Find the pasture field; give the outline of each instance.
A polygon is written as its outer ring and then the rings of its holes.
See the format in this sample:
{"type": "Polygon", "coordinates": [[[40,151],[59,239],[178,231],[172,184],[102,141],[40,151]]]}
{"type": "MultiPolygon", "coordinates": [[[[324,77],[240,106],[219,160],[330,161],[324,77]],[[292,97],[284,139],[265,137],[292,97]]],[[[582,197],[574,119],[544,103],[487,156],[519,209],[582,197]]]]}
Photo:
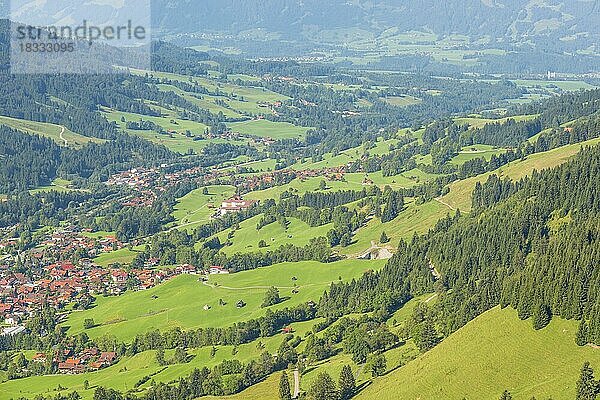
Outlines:
{"type": "Polygon", "coordinates": [[[540,87],[548,89],[553,89],[557,88],[564,91],[568,91],[589,90],[597,87],[584,81],[567,80],[561,81],[531,80],[514,80],[513,82],[520,86],[528,88],[533,88],[540,87]]]}
{"type": "Polygon", "coordinates": [[[441,201],[448,204],[453,207],[467,212],[471,210],[471,196],[477,182],[483,183],[488,179],[490,175],[495,174],[503,178],[509,178],[513,180],[518,180],[529,175],[535,170],[539,171],[555,167],[564,163],[574,156],[585,146],[593,146],[600,143],[600,139],[593,139],[585,142],[565,146],[548,151],[531,155],[522,161],[518,160],[501,167],[497,170],[474,177],[454,182],[450,186],[450,192],[446,195],[442,197],[441,201]]]}
{"type": "Polygon", "coordinates": [[[364,146],[347,149],[334,156],[332,153],[325,153],[321,161],[313,161],[310,157],[299,161],[290,167],[291,168],[297,170],[317,169],[342,166],[347,164],[350,162],[359,160],[363,155],[367,153],[370,155],[381,155],[389,153],[390,149],[390,145],[396,145],[399,141],[396,139],[383,140],[379,138],[372,148],[366,149],[364,146]]]}
{"type": "Polygon", "coordinates": [[[467,117],[455,118],[454,121],[458,124],[465,125],[465,124],[472,128],[481,128],[488,124],[498,123],[505,124],[509,119],[513,119],[516,122],[529,121],[534,119],[539,115],[519,115],[509,117],[496,119],[492,119],[477,117],[467,117]]]}
{"type": "Polygon", "coordinates": [[[118,126],[129,134],[135,135],[155,143],[163,145],[175,152],[182,154],[187,154],[190,150],[199,153],[208,143],[229,142],[221,139],[205,140],[194,140],[193,137],[188,137],[183,134],[188,130],[195,135],[203,134],[208,127],[206,125],[193,121],[189,121],[167,116],[161,117],[155,117],[123,112],[114,110],[104,109],[103,114],[109,121],[117,123],[118,126]],[[127,121],[139,122],[140,120],[151,121],[166,130],[175,132],[171,134],[159,134],[158,132],[146,130],[134,130],[125,128],[127,121]],[[126,122],[122,122],[122,117],[125,117],[126,122]]]}
{"type": "Polygon", "coordinates": [[[460,151],[458,155],[453,158],[450,162],[451,164],[459,166],[463,164],[468,161],[479,158],[486,159],[484,160],[489,161],[493,155],[497,156],[503,154],[508,150],[500,148],[496,148],[492,146],[486,145],[474,145],[465,147],[460,151]]]}
{"type": "Polygon", "coordinates": [[[434,227],[437,222],[449,214],[454,214],[454,211],[448,207],[436,201],[432,201],[419,205],[415,204],[411,199],[406,199],[406,203],[405,208],[396,219],[385,223],[381,223],[380,219],[375,217],[357,231],[353,238],[353,243],[344,248],[338,248],[342,253],[357,256],[369,249],[373,243],[380,245],[379,240],[382,232],[385,232],[390,241],[382,247],[396,250],[398,243],[401,239],[410,240],[415,233],[420,234],[426,233],[429,229],[434,227]]]}
{"type": "Polygon", "coordinates": [[[289,224],[284,228],[279,222],[275,222],[263,227],[259,230],[256,229],[257,224],[263,215],[259,215],[242,222],[239,230],[235,231],[233,238],[228,239],[228,235],[231,230],[227,230],[215,235],[223,243],[230,241],[231,245],[223,247],[222,251],[227,255],[231,255],[237,253],[242,253],[275,250],[282,245],[291,244],[298,246],[304,246],[308,244],[312,238],[326,236],[327,232],[333,228],[333,224],[329,224],[317,227],[311,227],[301,220],[294,218],[287,218],[289,224]],[[259,248],[258,243],[262,240],[266,241],[267,247],[259,248]]]}
{"type": "Polygon", "coordinates": [[[229,275],[211,276],[208,283],[199,282],[198,276],[190,275],[180,276],[149,290],[129,293],[116,297],[98,297],[94,308],[81,312],[72,313],[64,325],[69,327],[69,334],[83,332],[83,321],[87,318],[93,318],[98,326],[84,331],[93,339],[106,334],[112,334],[125,341],[131,340],[137,333],[155,329],[212,327],[228,326],[241,320],[246,320],[262,316],[265,311],[260,305],[267,289],[271,286],[279,287],[282,297],[290,298],[275,306],[274,309],[289,307],[311,300],[317,300],[330,283],[341,277],[346,280],[358,277],[367,270],[381,268],[385,263],[380,261],[344,260],[338,262],[326,264],[315,262],[284,263],[251,271],[247,271],[229,275]],[[291,279],[296,276],[299,293],[291,294],[295,282],[291,279]],[[236,304],[240,299],[248,304],[240,309],[236,308],[236,304]],[[228,304],[219,306],[218,298],[222,299],[228,304]],[[207,311],[203,310],[203,305],[208,305],[212,308],[207,311]]]}
{"type": "Polygon", "coordinates": [[[578,347],[574,341],[578,322],[554,318],[548,327],[538,331],[533,330],[530,320],[520,321],[515,310],[508,308],[503,310],[498,307],[485,313],[451,335],[435,348],[404,366],[377,380],[356,397],[361,400],[426,399],[498,399],[504,390],[509,390],[515,400],[528,400],[534,396],[539,399],[564,399],[575,398],[576,384],[583,361],[590,361],[593,367],[600,367],[600,352],[590,347],[578,347]]]}
{"type": "MultiPolygon", "coordinates": [[[[381,171],[367,174],[361,173],[350,173],[344,175],[345,181],[326,181],[327,191],[333,191],[354,190],[359,191],[369,186],[369,184],[365,183],[365,179],[371,180],[373,185],[377,185],[382,189],[387,185],[394,189],[413,187],[420,182],[432,179],[435,175],[425,173],[419,170],[416,169],[393,176],[387,177],[383,177],[381,171]]],[[[248,193],[245,197],[249,199],[260,200],[270,199],[270,198],[278,200],[282,193],[289,190],[300,193],[319,191],[320,183],[325,180],[323,177],[311,177],[303,180],[299,179],[295,179],[291,182],[287,184],[253,192],[248,193]]]]}
{"type": "Polygon", "coordinates": [[[382,99],[382,100],[391,105],[401,107],[406,107],[412,105],[419,104],[423,101],[422,100],[412,96],[407,95],[403,96],[391,96],[383,98],[382,99]]]}
{"type": "Polygon", "coordinates": [[[243,118],[242,115],[229,108],[224,107],[221,105],[216,104],[215,100],[218,99],[225,101],[226,98],[217,97],[201,94],[195,94],[187,92],[175,86],[166,84],[162,84],[158,85],[158,88],[163,91],[170,91],[175,93],[201,108],[209,111],[214,114],[222,112],[225,117],[232,118],[243,118]]]}
{"type": "MultiPolygon", "coordinates": [[[[116,364],[103,370],[77,375],[55,375],[39,377],[33,377],[0,383],[0,400],[21,396],[33,396],[37,394],[66,394],[76,389],[84,400],[92,400],[95,388],[101,386],[112,388],[122,391],[130,390],[142,377],[149,376],[156,382],[171,382],[188,375],[196,368],[206,367],[211,368],[225,360],[235,359],[245,363],[258,358],[264,350],[275,354],[284,337],[280,334],[269,337],[260,339],[237,347],[234,355],[234,346],[218,346],[215,355],[211,356],[211,347],[206,347],[187,350],[191,360],[185,364],[174,364],[166,366],[161,366],[156,362],[156,351],[147,351],[131,356],[125,356],[116,364]],[[90,386],[89,390],[84,390],[84,383],[87,379],[90,386]],[[59,383],[63,390],[57,390],[59,383]]],[[[311,321],[292,324],[295,334],[304,337],[307,332],[311,330],[313,325],[324,320],[319,318],[311,321]]],[[[143,393],[151,384],[150,380],[139,387],[138,394],[143,393]]],[[[174,350],[165,350],[166,358],[172,357],[174,350]]],[[[31,358],[34,352],[25,352],[26,357],[31,358]]],[[[263,383],[269,382],[277,373],[268,378],[263,383]]]]}
{"type": "Polygon", "coordinates": [[[269,137],[273,139],[300,138],[303,137],[310,128],[296,126],[290,123],[284,122],[273,122],[266,120],[251,120],[241,122],[229,123],[228,125],[234,132],[238,132],[245,134],[262,137],[269,137]]]}
{"type": "Polygon", "coordinates": [[[73,132],[67,129],[55,124],[38,122],[8,117],[4,116],[0,116],[0,125],[4,125],[23,132],[47,137],[54,140],[58,145],[79,148],[89,143],[102,143],[104,140],[96,138],[84,136],[73,132]]]}
{"type": "Polygon", "coordinates": [[[216,210],[210,206],[220,207],[222,201],[230,197],[235,194],[235,188],[232,186],[207,186],[208,194],[203,194],[204,187],[197,189],[178,199],[172,214],[176,221],[171,228],[185,229],[191,231],[197,226],[209,222],[210,217],[216,210]]]}
{"type": "Polygon", "coordinates": [[[135,250],[131,250],[127,248],[124,248],[117,250],[106,253],[101,254],[92,261],[98,265],[104,267],[108,267],[112,264],[118,263],[123,264],[128,264],[132,262],[135,257],[137,253],[135,250]]]}
{"type": "Polygon", "coordinates": [[[232,83],[217,81],[211,78],[184,75],[165,72],[136,70],[132,70],[132,73],[142,75],[146,73],[157,78],[166,78],[172,80],[176,80],[188,83],[197,83],[212,92],[223,92],[224,95],[232,99],[242,99],[249,102],[257,103],[261,102],[268,103],[287,100],[289,97],[266,89],[261,87],[254,87],[238,86],[232,83]]]}
{"type": "MultiPolygon", "coordinates": [[[[279,400],[279,396],[278,392],[279,388],[279,381],[282,373],[274,373],[262,382],[255,385],[233,396],[210,396],[204,398],[207,400],[279,400]]],[[[293,383],[291,371],[288,371],[287,375],[293,390],[293,383]]]]}
{"type": "Polygon", "coordinates": [[[71,181],[65,179],[59,178],[55,178],[50,185],[39,187],[35,189],[30,190],[30,193],[33,194],[44,192],[52,191],[65,192],[76,190],[69,187],[71,183],[71,181]]]}

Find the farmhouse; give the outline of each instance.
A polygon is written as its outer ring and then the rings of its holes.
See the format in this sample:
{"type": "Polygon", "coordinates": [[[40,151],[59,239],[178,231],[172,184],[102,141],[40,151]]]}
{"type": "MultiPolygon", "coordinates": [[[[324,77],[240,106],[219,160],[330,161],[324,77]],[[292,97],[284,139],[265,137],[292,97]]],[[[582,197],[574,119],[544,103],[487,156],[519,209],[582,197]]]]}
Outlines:
{"type": "Polygon", "coordinates": [[[256,202],[251,200],[244,200],[238,196],[233,198],[223,201],[219,210],[219,214],[222,216],[234,212],[238,212],[246,210],[250,208],[256,202]]]}
{"type": "Polygon", "coordinates": [[[209,274],[229,274],[229,271],[225,268],[221,266],[211,266],[209,269],[209,274]]]}

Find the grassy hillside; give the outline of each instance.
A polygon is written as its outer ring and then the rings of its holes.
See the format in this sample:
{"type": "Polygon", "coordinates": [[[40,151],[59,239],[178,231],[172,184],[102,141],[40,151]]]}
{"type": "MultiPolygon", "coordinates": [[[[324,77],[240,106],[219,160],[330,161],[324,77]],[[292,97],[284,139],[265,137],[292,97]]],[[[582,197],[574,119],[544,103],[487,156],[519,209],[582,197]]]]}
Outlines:
{"type": "Polygon", "coordinates": [[[529,399],[533,396],[539,399],[575,399],[575,388],[581,366],[587,359],[594,366],[600,366],[600,351],[589,347],[579,347],[573,342],[578,324],[574,321],[568,321],[555,318],[549,326],[539,332],[532,329],[531,321],[519,321],[516,310],[495,308],[479,317],[449,337],[434,349],[399,369],[376,381],[356,397],[361,400],[419,399],[423,400],[442,399],[497,399],[504,390],[510,390],[515,400],[529,399]]]}
{"type": "Polygon", "coordinates": [[[252,120],[248,121],[239,122],[227,124],[233,131],[256,136],[265,137],[269,137],[274,139],[299,138],[303,136],[307,132],[308,128],[299,127],[285,122],[273,122],[266,120],[252,120]]]}
{"type": "Polygon", "coordinates": [[[137,333],[155,329],[167,329],[171,327],[193,328],[212,326],[228,326],[236,322],[262,316],[266,310],[260,307],[266,291],[270,286],[280,287],[281,296],[290,298],[274,308],[285,308],[311,300],[317,300],[328,285],[340,277],[346,280],[358,277],[368,269],[377,269],[383,266],[385,262],[375,261],[344,260],[339,262],[324,264],[312,262],[285,263],[255,270],[228,275],[212,276],[208,284],[201,283],[197,276],[188,275],[178,277],[168,282],[146,291],[130,292],[118,297],[98,297],[96,306],[90,310],[72,313],[64,326],[70,326],[69,335],[83,331],[83,321],[87,318],[93,318],[98,326],[85,332],[93,338],[110,333],[122,340],[131,340],[137,333]],[[292,277],[296,277],[300,293],[292,294],[293,284],[292,277]],[[247,306],[241,309],[236,308],[235,303],[240,299],[246,302],[247,306]],[[219,298],[226,302],[226,306],[219,306],[219,298]],[[207,311],[203,310],[205,303],[213,308],[207,311]]]}
{"type": "Polygon", "coordinates": [[[491,174],[496,174],[504,178],[508,177],[514,180],[518,180],[530,174],[535,170],[539,171],[555,167],[562,164],[578,153],[582,147],[596,145],[600,143],[600,139],[595,139],[585,142],[566,146],[554,149],[547,152],[533,154],[523,161],[519,160],[508,164],[494,171],[474,177],[452,183],[450,186],[450,192],[440,200],[453,207],[465,211],[470,211],[471,207],[471,196],[477,182],[485,182],[491,174]]]}
{"type": "Polygon", "coordinates": [[[354,237],[353,243],[350,246],[340,249],[341,253],[348,254],[357,255],[365,251],[370,248],[372,242],[378,243],[382,232],[385,232],[390,240],[386,247],[395,252],[400,239],[410,240],[415,233],[420,234],[426,233],[430,229],[441,219],[454,212],[446,206],[438,202],[434,201],[419,205],[415,204],[414,201],[407,199],[407,203],[404,209],[396,219],[383,224],[379,218],[373,218],[363,227],[359,228],[354,237]]]}
{"type": "Polygon", "coordinates": [[[203,194],[203,188],[194,190],[178,200],[175,206],[172,214],[176,221],[173,227],[180,228],[184,228],[191,231],[199,225],[208,222],[211,215],[216,211],[208,206],[212,204],[218,208],[223,200],[235,194],[235,187],[223,185],[221,186],[207,186],[208,194],[203,194]]]}
{"type": "Polygon", "coordinates": [[[0,116],[0,125],[5,125],[11,128],[27,133],[40,135],[50,138],[58,144],[62,146],[79,147],[91,142],[100,143],[104,141],[100,139],[87,137],[70,131],[58,125],[13,118],[4,116],[0,116]]]}
{"type": "MultiPolygon", "coordinates": [[[[234,254],[239,252],[272,251],[285,244],[293,244],[297,246],[303,246],[309,243],[312,238],[326,236],[327,232],[333,228],[333,224],[329,224],[317,227],[311,227],[301,220],[294,218],[288,218],[289,225],[284,228],[281,223],[275,222],[264,227],[259,230],[255,229],[262,216],[260,215],[249,219],[240,223],[240,229],[235,232],[234,237],[230,239],[231,245],[223,247],[223,252],[229,255],[234,254]],[[257,243],[263,239],[267,244],[267,247],[259,248],[257,243]]],[[[220,240],[221,244],[227,242],[230,230],[226,230],[216,235],[220,240]]]]}

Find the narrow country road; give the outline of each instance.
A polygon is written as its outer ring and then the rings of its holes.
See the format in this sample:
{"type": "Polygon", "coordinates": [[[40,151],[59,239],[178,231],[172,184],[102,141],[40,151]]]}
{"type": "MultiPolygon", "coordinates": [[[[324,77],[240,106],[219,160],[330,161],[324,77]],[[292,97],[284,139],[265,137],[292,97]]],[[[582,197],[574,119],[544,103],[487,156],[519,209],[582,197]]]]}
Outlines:
{"type": "Polygon", "coordinates": [[[436,201],[445,206],[449,208],[453,211],[456,211],[456,208],[452,206],[446,202],[441,199],[441,197],[437,197],[439,198],[435,198],[435,202],[436,201]]]}
{"type": "MultiPolygon", "coordinates": [[[[235,287],[231,287],[211,284],[205,281],[201,282],[208,287],[221,289],[238,291],[251,290],[260,290],[269,289],[273,286],[259,286],[235,287]]],[[[296,287],[280,286],[276,286],[277,289],[301,289],[310,286],[315,286],[310,284],[308,285],[300,286],[296,287]]]]}
{"type": "Polygon", "coordinates": [[[64,137],[63,135],[65,131],[65,127],[63,126],[61,126],[61,131],[59,135],[60,139],[64,141],[64,145],[67,146],[68,146],[68,142],[64,137]]]}
{"type": "Polygon", "coordinates": [[[300,377],[299,370],[296,368],[294,371],[294,387],[293,398],[296,399],[299,397],[300,391],[300,377]]]}

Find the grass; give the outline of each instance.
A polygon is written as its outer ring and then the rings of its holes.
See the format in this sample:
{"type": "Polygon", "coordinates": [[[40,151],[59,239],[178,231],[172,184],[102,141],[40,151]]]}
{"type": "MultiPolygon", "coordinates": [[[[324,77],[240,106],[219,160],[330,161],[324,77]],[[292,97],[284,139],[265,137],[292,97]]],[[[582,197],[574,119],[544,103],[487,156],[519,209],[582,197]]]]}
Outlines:
{"type": "Polygon", "coordinates": [[[176,80],[189,83],[195,82],[213,92],[222,92],[226,98],[253,103],[272,103],[278,101],[283,101],[289,99],[289,97],[266,89],[261,87],[240,86],[230,83],[225,83],[204,77],[189,76],[185,75],[163,72],[154,71],[132,70],[133,74],[143,75],[147,73],[156,78],[167,78],[172,80],[176,80]]]}
{"type": "Polygon", "coordinates": [[[280,288],[282,297],[291,297],[274,308],[284,308],[312,300],[317,300],[328,285],[340,277],[346,280],[361,276],[364,271],[381,267],[385,263],[378,261],[343,260],[339,262],[324,264],[312,262],[285,263],[250,271],[227,275],[211,276],[210,284],[218,284],[217,288],[198,281],[198,277],[189,275],[181,276],[147,291],[130,292],[118,297],[98,297],[96,306],[89,310],[71,313],[65,325],[70,327],[69,334],[83,332],[83,320],[91,317],[99,326],[85,331],[93,339],[106,334],[116,335],[120,340],[130,340],[138,333],[156,329],[162,330],[173,327],[189,328],[228,326],[241,320],[256,318],[262,316],[266,310],[260,307],[267,288],[274,285],[280,288]],[[292,294],[294,276],[298,278],[299,294],[292,294]],[[241,309],[236,308],[235,303],[242,298],[248,305],[241,309]],[[223,299],[228,305],[218,306],[218,298],[223,299]],[[211,309],[207,311],[202,309],[205,304],[211,305],[211,309]]]}
{"type": "Polygon", "coordinates": [[[221,143],[244,144],[246,141],[237,141],[221,139],[200,140],[196,140],[192,137],[186,137],[185,132],[190,131],[193,136],[201,136],[208,127],[204,124],[193,121],[180,119],[173,115],[167,115],[160,117],[147,116],[139,114],[123,112],[109,109],[104,109],[103,114],[109,121],[114,122],[122,129],[131,134],[138,136],[155,143],[164,145],[171,150],[182,154],[186,154],[192,152],[198,153],[210,143],[221,143]],[[142,119],[146,121],[151,121],[168,131],[172,132],[169,134],[160,134],[154,131],[126,129],[126,123],[128,121],[138,122],[142,119]],[[122,122],[122,118],[125,118],[125,122],[122,122]]]}
{"type": "MultiPolygon", "coordinates": [[[[332,229],[332,224],[329,224],[317,227],[311,227],[301,220],[294,218],[287,218],[289,223],[285,229],[280,223],[275,222],[264,227],[257,231],[256,226],[263,215],[259,215],[245,221],[240,224],[240,229],[236,231],[234,237],[230,240],[232,245],[224,247],[222,250],[225,254],[230,255],[240,252],[251,252],[273,250],[277,249],[280,245],[293,244],[297,246],[303,246],[309,243],[312,238],[326,236],[327,232],[332,229]],[[267,243],[267,247],[259,248],[258,244],[262,239],[267,243]]],[[[217,235],[221,243],[225,243],[228,239],[229,229],[217,235]]]]}
{"type": "Polygon", "coordinates": [[[273,122],[266,120],[251,120],[248,121],[232,123],[228,124],[232,130],[240,133],[262,137],[268,137],[275,139],[300,138],[304,136],[309,128],[299,127],[287,122],[273,122]]]}
{"type": "Polygon", "coordinates": [[[87,137],[73,132],[67,129],[66,128],[62,136],[65,140],[61,139],[60,134],[63,128],[58,125],[48,123],[44,123],[27,120],[13,118],[4,116],[0,116],[0,125],[5,125],[11,128],[30,134],[36,134],[50,138],[63,147],[66,139],[66,146],[78,148],[89,143],[103,143],[102,139],[87,137]]]}
{"type": "MultiPolygon", "coordinates": [[[[238,394],[231,396],[208,396],[204,398],[207,400],[280,400],[278,390],[281,373],[277,373],[270,376],[262,382],[252,386],[238,394]]],[[[290,379],[290,385],[293,385],[293,375],[288,371],[288,379],[290,379]]]]}
{"type": "Polygon", "coordinates": [[[403,96],[391,96],[383,98],[382,100],[391,105],[400,107],[404,107],[412,105],[419,104],[423,101],[422,100],[412,96],[407,95],[403,96]]]}
{"type": "Polygon", "coordinates": [[[405,208],[396,219],[386,223],[381,223],[380,218],[374,218],[358,230],[354,236],[354,241],[350,246],[339,249],[342,253],[347,254],[358,255],[371,247],[372,241],[378,243],[382,232],[385,232],[390,241],[386,246],[392,250],[396,249],[398,242],[402,239],[409,240],[415,233],[420,234],[425,233],[437,223],[440,219],[445,217],[448,213],[453,214],[453,211],[446,206],[436,201],[432,201],[424,204],[418,205],[408,199],[405,208]]]}
{"type": "Polygon", "coordinates": [[[184,228],[188,230],[192,230],[198,225],[209,222],[210,216],[216,211],[209,206],[212,204],[218,208],[223,200],[232,196],[235,192],[235,187],[222,185],[221,186],[208,186],[208,195],[203,194],[204,187],[197,189],[178,199],[172,214],[176,221],[173,227],[180,228],[184,228]]]}
{"type": "Polygon", "coordinates": [[[444,202],[463,211],[470,211],[471,207],[471,196],[477,182],[484,183],[490,175],[496,174],[504,178],[509,178],[513,180],[518,180],[529,175],[535,170],[539,171],[556,167],[567,161],[578,153],[582,147],[596,145],[600,143],[600,139],[594,139],[585,142],[561,147],[545,152],[533,154],[528,157],[524,161],[518,160],[508,164],[494,171],[487,173],[478,176],[455,182],[450,185],[450,192],[442,198],[444,202]]]}
{"type": "Polygon", "coordinates": [[[489,119],[477,117],[473,117],[455,118],[455,122],[462,125],[466,124],[473,128],[481,128],[488,124],[498,123],[505,124],[509,119],[513,119],[515,122],[530,121],[536,118],[539,115],[521,115],[519,116],[515,116],[497,119],[489,119]]]}
{"type": "Polygon", "coordinates": [[[515,310],[495,308],[480,316],[452,335],[431,351],[384,377],[377,380],[356,397],[360,400],[415,399],[498,399],[504,390],[509,390],[515,400],[527,400],[534,396],[539,399],[553,398],[558,399],[575,398],[575,389],[580,369],[584,361],[589,360],[593,367],[600,368],[600,351],[587,347],[579,347],[574,343],[577,321],[568,321],[555,318],[549,326],[539,331],[532,330],[531,321],[520,321],[515,310]]]}
{"type": "Polygon", "coordinates": [[[118,263],[123,264],[127,264],[131,263],[137,254],[137,252],[133,250],[126,248],[121,249],[117,250],[106,253],[101,254],[93,260],[97,265],[104,267],[108,267],[113,264],[118,263]]]}
{"type": "Polygon", "coordinates": [[[63,192],[67,192],[75,190],[70,188],[71,181],[65,179],[57,178],[52,181],[53,182],[49,185],[37,188],[29,191],[33,194],[44,192],[53,191],[63,192]]]}
{"type": "MultiPolygon", "coordinates": [[[[373,184],[383,188],[387,185],[395,189],[412,187],[425,180],[431,179],[435,175],[426,174],[419,170],[412,170],[395,176],[387,177],[383,177],[381,171],[365,175],[364,173],[350,173],[344,175],[345,181],[326,181],[328,191],[354,190],[359,191],[366,187],[363,183],[366,177],[373,181],[373,184]]],[[[326,180],[322,177],[312,177],[304,180],[296,179],[287,184],[249,193],[245,196],[249,199],[262,200],[271,198],[277,200],[283,192],[290,190],[301,193],[318,191],[321,181],[326,180]]]]}
{"type": "Polygon", "coordinates": [[[514,81],[517,85],[530,88],[539,87],[548,88],[552,88],[556,87],[560,89],[566,91],[590,90],[597,87],[593,85],[582,81],[557,81],[535,80],[516,80],[514,81]]]}
{"type": "MultiPolygon", "coordinates": [[[[118,364],[103,370],[77,375],[57,375],[27,378],[0,384],[0,399],[22,396],[32,397],[38,394],[59,393],[56,389],[59,384],[65,389],[60,392],[65,394],[76,389],[83,399],[92,400],[94,391],[96,386],[102,386],[124,391],[131,389],[142,377],[149,376],[155,382],[172,382],[189,375],[196,368],[206,367],[211,368],[225,360],[237,359],[243,363],[258,359],[263,351],[268,351],[274,355],[283,339],[282,335],[276,335],[238,346],[234,355],[234,346],[218,346],[215,355],[211,356],[211,347],[206,347],[187,350],[191,360],[185,364],[177,364],[161,367],[156,361],[156,351],[148,351],[137,354],[132,357],[123,357],[118,364]],[[84,390],[84,383],[86,379],[90,385],[90,390],[84,390]]],[[[314,324],[323,321],[321,318],[310,321],[292,324],[295,334],[302,337],[310,330],[314,324]]],[[[274,374],[262,383],[249,389],[248,392],[258,391],[274,377],[279,375],[274,374]]],[[[140,386],[141,393],[151,385],[150,381],[140,386]]],[[[172,356],[173,350],[168,350],[164,353],[167,359],[172,356]]],[[[26,357],[31,358],[34,352],[26,352],[26,357]]]]}
{"type": "Polygon", "coordinates": [[[506,152],[506,149],[496,148],[492,146],[486,145],[474,145],[472,146],[468,146],[462,149],[458,155],[453,158],[450,162],[451,164],[459,166],[463,164],[468,161],[479,158],[483,158],[487,161],[489,161],[493,155],[498,156],[506,152]]]}

